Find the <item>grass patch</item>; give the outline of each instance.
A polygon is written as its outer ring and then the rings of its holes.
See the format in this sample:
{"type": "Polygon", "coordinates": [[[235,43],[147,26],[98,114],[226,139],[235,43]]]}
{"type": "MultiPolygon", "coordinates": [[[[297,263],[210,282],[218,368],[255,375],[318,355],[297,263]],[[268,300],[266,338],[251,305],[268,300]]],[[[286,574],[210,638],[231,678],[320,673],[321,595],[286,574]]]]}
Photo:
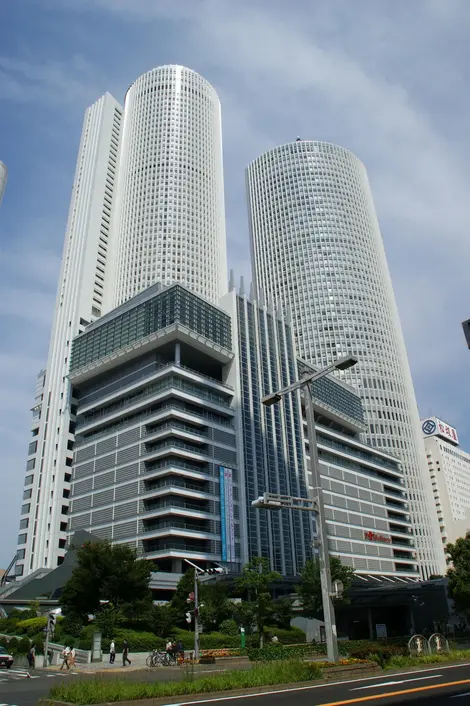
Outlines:
{"type": "Polygon", "coordinates": [[[190,673],[183,681],[177,682],[149,683],[134,683],[123,680],[104,681],[86,680],[65,683],[52,687],[49,698],[75,704],[94,704],[115,702],[128,700],[208,693],[244,688],[257,687],[314,680],[321,677],[321,671],[318,665],[292,661],[258,665],[247,671],[228,672],[217,675],[192,679],[190,673]]]}
{"type": "MultiPolygon", "coordinates": [[[[384,666],[386,670],[424,665],[429,664],[443,663],[447,662],[456,661],[463,659],[470,659],[470,650],[453,650],[446,654],[435,654],[420,656],[394,656],[390,658],[384,666]]],[[[370,658],[374,658],[372,654],[370,658]]]]}

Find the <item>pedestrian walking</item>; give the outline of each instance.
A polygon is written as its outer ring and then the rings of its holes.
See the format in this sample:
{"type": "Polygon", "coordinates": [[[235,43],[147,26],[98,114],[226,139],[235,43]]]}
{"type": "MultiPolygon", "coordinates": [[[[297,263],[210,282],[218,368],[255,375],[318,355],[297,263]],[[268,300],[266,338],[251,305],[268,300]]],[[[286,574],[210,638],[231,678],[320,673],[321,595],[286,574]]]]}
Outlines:
{"type": "Polygon", "coordinates": [[[183,643],[180,638],[177,642],[176,650],[178,657],[178,662],[181,666],[184,662],[184,647],[183,643]]]}
{"type": "Polygon", "coordinates": [[[69,664],[71,667],[75,667],[76,665],[76,654],[75,647],[72,647],[72,648],[69,655],[69,664]]]}
{"type": "Polygon", "coordinates": [[[34,642],[31,646],[27,656],[29,667],[28,677],[30,678],[31,677],[31,673],[35,668],[35,662],[36,650],[34,642]]]}
{"type": "Polygon", "coordinates": [[[60,666],[60,671],[62,671],[63,667],[66,666],[68,671],[69,669],[70,671],[69,659],[70,653],[71,651],[69,646],[66,646],[62,652],[61,656],[63,661],[61,667],[60,666]]]}
{"type": "Polygon", "coordinates": [[[123,643],[123,649],[122,656],[123,666],[127,666],[126,665],[127,662],[130,666],[131,665],[131,661],[128,656],[129,652],[129,645],[127,640],[125,639],[123,643]]]}
{"type": "Polygon", "coordinates": [[[111,642],[110,647],[110,664],[114,664],[115,662],[116,652],[116,648],[114,638],[111,642]]]}

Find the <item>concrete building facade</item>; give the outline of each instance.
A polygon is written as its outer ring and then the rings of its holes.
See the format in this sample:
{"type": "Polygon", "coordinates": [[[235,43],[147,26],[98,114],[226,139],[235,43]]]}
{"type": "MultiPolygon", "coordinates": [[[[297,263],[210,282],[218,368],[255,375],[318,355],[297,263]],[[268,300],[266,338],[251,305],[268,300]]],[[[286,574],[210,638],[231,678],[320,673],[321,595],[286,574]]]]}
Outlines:
{"type": "Polygon", "coordinates": [[[470,529],[470,454],[460,449],[456,429],[447,423],[435,417],[422,420],[422,426],[429,474],[441,536],[443,546],[465,535],[470,529]]]}

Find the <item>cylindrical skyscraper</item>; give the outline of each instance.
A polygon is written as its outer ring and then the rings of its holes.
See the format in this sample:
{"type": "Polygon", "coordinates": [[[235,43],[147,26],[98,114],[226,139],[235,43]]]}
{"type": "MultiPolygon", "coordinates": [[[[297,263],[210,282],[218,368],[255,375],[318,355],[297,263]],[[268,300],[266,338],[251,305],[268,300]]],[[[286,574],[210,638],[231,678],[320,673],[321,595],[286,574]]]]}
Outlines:
{"type": "MultiPolygon", "coordinates": [[[[323,367],[344,355],[351,353],[359,359],[359,365],[341,374],[360,391],[368,425],[367,442],[400,457],[407,482],[410,515],[414,527],[417,557],[423,577],[444,572],[445,560],[428,480],[424,447],[420,431],[419,416],[403,337],[381,235],[365,168],[351,152],[332,144],[299,140],[271,150],[251,163],[246,171],[253,268],[256,286],[291,311],[299,357],[323,367]]],[[[391,522],[400,523],[391,499],[388,515],[391,522]]]]}
{"type": "Polygon", "coordinates": [[[119,175],[116,233],[119,248],[117,254],[115,304],[119,304],[156,282],[168,285],[177,281],[215,303],[227,289],[227,275],[220,102],[214,89],[208,81],[188,68],[173,65],[156,68],[141,76],[131,85],[126,97],[119,175]]]}
{"type": "Polygon", "coordinates": [[[1,205],[4,193],[6,186],[8,174],[8,172],[5,164],[0,160],[0,205],[1,205]]]}

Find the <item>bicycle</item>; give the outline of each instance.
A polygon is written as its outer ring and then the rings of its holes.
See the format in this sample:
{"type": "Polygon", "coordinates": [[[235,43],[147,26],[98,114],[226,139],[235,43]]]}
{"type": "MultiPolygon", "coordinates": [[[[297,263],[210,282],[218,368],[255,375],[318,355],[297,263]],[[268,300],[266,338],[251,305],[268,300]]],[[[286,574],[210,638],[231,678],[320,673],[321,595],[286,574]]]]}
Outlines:
{"type": "Polygon", "coordinates": [[[174,656],[166,652],[159,652],[158,650],[154,650],[147,658],[146,663],[148,667],[169,666],[173,666],[176,664],[176,660],[174,656]]]}

